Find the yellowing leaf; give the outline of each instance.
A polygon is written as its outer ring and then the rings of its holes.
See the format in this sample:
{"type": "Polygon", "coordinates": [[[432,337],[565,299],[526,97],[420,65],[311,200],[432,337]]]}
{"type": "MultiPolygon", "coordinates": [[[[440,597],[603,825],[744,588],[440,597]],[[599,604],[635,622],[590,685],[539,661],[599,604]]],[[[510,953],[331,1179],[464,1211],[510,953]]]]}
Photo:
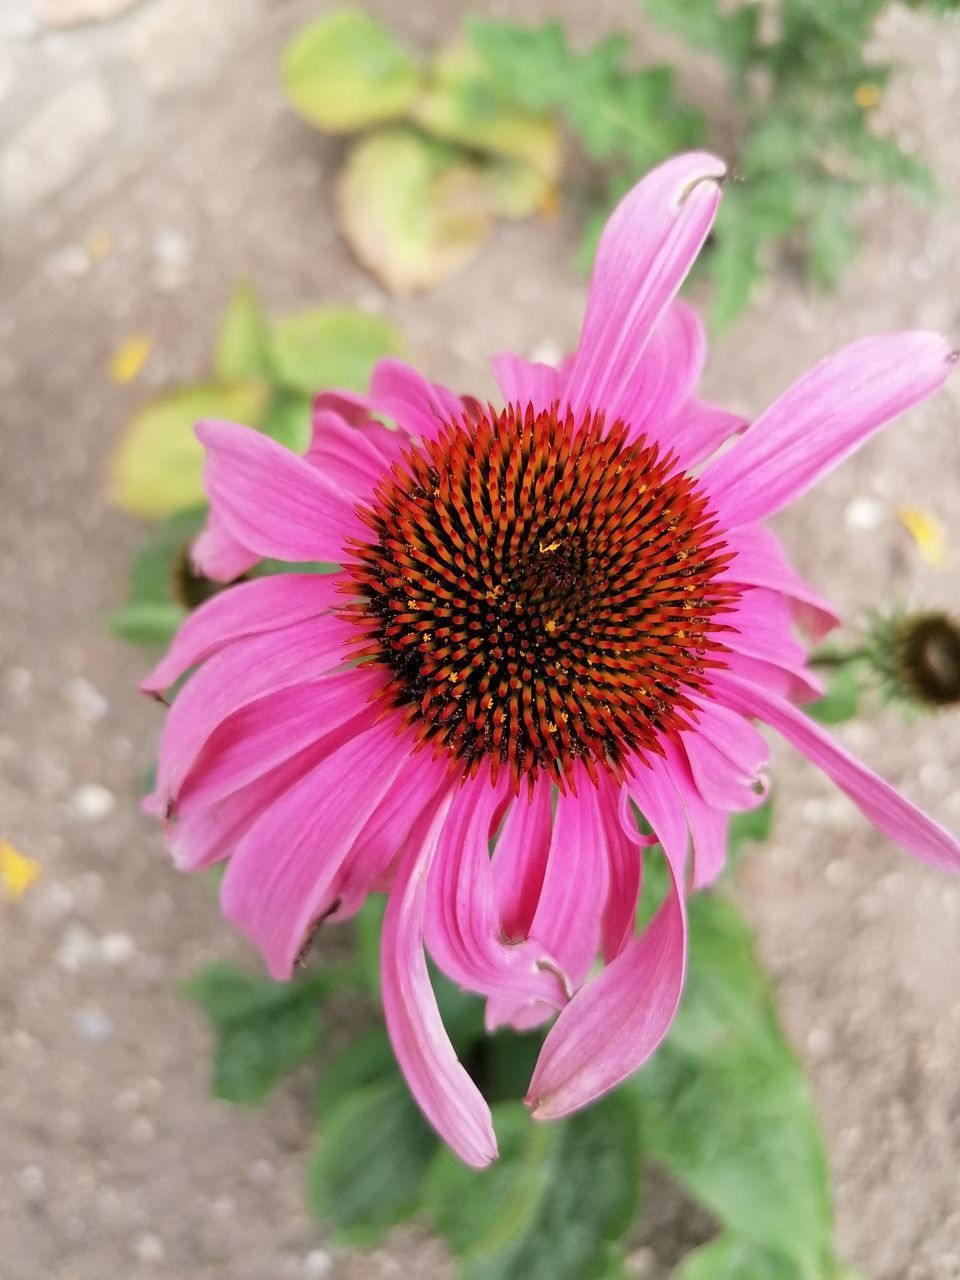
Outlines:
{"type": "Polygon", "coordinates": [[[907,506],[902,506],[897,513],[898,519],[911,535],[922,557],[931,565],[936,568],[942,567],[947,558],[947,543],[945,531],[933,515],[919,508],[907,506]]]}
{"type": "Polygon", "coordinates": [[[339,180],[338,209],[342,230],[358,259],[392,292],[403,293],[432,286],[472,259],[492,228],[492,201],[479,168],[409,129],[391,129],[368,136],[354,146],[339,180]]]}
{"type": "Polygon", "coordinates": [[[262,382],[247,382],[186,386],[147,404],[134,415],[109,461],[107,494],[110,503],[129,514],[155,520],[204,502],[202,481],[203,450],[193,431],[197,420],[214,417],[258,426],[267,405],[268,389],[262,382]]]}
{"type": "Polygon", "coordinates": [[[553,117],[516,106],[497,85],[483,58],[471,47],[458,45],[441,52],[432,66],[430,84],[412,105],[411,116],[421,126],[440,138],[488,153],[529,162],[551,183],[558,177],[562,156],[562,142],[559,127],[553,117]]]}
{"type": "Polygon", "coordinates": [[[331,132],[349,132],[404,115],[417,92],[420,78],[417,66],[374,19],[355,9],[339,9],[302,30],[285,49],[282,62],[282,84],[290,104],[309,122],[331,132]]]}
{"type": "Polygon", "coordinates": [[[4,897],[11,901],[18,902],[43,872],[39,862],[20,853],[10,841],[0,838],[0,891],[4,897]]]}
{"type": "Polygon", "coordinates": [[[147,334],[133,334],[114,352],[109,363],[109,376],[117,385],[127,385],[135,380],[145,365],[152,347],[152,340],[147,334]]]}
{"type": "Polygon", "coordinates": [[[383,317],[351,309],[330,307],[310,310],[287,316],[273,322],[270,327],[271,351],[276,381],[286,390],[310,396],[326,388],[340,388],[358,391],[366,390],[374,364],[385,355],[403,353],[405,346],[401,332],[393,323],[383,317]]]}
{"type": "Polygon", "coordinates": [[[485,184],[493,207],[497,214],[505,218],[523,218],[539,213],[549,217],[555,212],[558,199],[556,187],[534,166],[527,162],[503,158],[495,159],[482,167],[485,184]]]}

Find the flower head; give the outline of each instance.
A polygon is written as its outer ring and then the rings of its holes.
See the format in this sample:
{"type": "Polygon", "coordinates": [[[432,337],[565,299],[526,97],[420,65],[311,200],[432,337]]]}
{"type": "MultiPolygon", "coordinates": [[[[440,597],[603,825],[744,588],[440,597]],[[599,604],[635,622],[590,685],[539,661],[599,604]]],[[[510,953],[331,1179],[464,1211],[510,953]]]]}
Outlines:
{"type": "Polygon", "coordinates": [[[393,359],[377,366],[368,397],[330,391],[317,397],[310,450],[300,458],[252,430],[219,421],[200,424],[212,516],[194,551],[205,575],[233,580],[263,557],[339,564],[334,574],[291,573],[235,585],[195,611],[143,688],[157,693],[199,664],[170,711],[159,756],[157,807],[166,815],[175,859],[188,870],[227,858],[223,910],[259,944],[275,977],[286,977],[319,921],[351,916],[373,890],[389,893],[382,940],[383,1007],[397,1057],[426,1116],[466,1162],[482,1166],[497,1154],[488,1107],[451,1048],[430,986],[424,947],[452,980],[487,998],[487,1025],[527,1028],[552,1020],[527,1096],[537,1117],[563,1116],[619,1083],[651,1054],[669,1028],[684,981],[687,892],[712,882],[723,865],[728,814],[761,803],[768,749],[752,722],[762,719],[820,765],[882,831],[931,864],[960,869],[958,842],[840,748],[795,705],[818,694],[795,623],[817,640],[837,622],[832,609],[788,566],[776,537],[760,522],[793,500],[889,419],[937,390],[954,360],[937,335],[911,332],[863,340],[816,366],[752,424],[696,398],[706,345],[697,316],[674,296],[709,231],[721,194],[724,165],[707,154],[675,157],[648,175],[615,210],[601,240],[579,347],[560,370],[506,356],[493,362],[504,400],[494,407],[456,396],[393,359]],[[642,933],[635,926],[645,844],[661,843],[672,878],[667,897],[642,933]]]}

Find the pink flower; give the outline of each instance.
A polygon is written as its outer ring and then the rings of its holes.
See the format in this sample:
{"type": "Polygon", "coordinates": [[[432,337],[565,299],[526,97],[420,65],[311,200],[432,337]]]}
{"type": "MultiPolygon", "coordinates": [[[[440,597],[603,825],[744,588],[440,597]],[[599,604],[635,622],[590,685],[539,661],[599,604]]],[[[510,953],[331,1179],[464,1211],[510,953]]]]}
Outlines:
{"type": "Polygon", "coordinates": [[[763,720],[822,768],[881,831],[936,867],[960,868],[959,843],[838,746],[794,704],[819,692],[792,623],[819,639],[837,617],[786,562],[776,537],[760,522],[791,502],[884,423],[939,389],[956,359],[941,337],[919,331],[864,339],[816,366],[751,425],[695,397],[706,348],[698,317],[674,296],[709,231],[721,196],[724,164],[705,153],[675,157],[648,175],[615,210],[600,243],[580,345],[562,371],[504,355],[493,362],[506,408],[461,399],[393,359],[378,365],[368,398],[335,393],[317,398],[311,450],[300,458],[259,433],[224,422],[201,423],[212,517],[195,550],[204,572],[229,580],[262,557],[339,563],[334,575],[294,573],[239,584],[195,611],[143,688],[157,693],[200,664],[170,710],[160,751],[157,796],[179,866],[194,870],[228,857],[222,908],[262,948],[272,975],[285,979],[319,921],[354,914],[372,890],[389,892],[382,944],[383,1001],[390,1036],[412,1091],[429,1120],[466,1162],[481,1167],[497,1154],[488,1108],[446,1037],[429,980],[424,947],[452,980],[487,998],[487,1026],[533,1027],[553,1017],[527,1097],[536,1117],[558,1117],[587,1104],[639,1067],[665,1036],[685,978],[685,892],[712,882],[723,865],[728,814],[760,803],[768,749],[752,721],[763,720]],[[634,813],[644,814],[670,865],[672,889],[644,933],[634,931],[644,844],[634,813]]]}

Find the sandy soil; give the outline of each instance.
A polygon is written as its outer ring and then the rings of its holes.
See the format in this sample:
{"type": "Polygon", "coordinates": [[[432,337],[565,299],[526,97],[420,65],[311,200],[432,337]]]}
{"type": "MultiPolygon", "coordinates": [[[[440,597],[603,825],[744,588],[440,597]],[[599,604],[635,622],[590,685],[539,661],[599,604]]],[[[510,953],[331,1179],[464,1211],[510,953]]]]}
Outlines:
{"type": "MultiPolygon", "coordinates": [[[[137,812],[137,780],[155,745],[158,711],[133,692],[144,658],[104,637],[101,616],[122,597],[127,561],[143,532],[102,505],[103,461],[124,418],[145,395],[202,372],[216,317],[235,277],[251,273],[276,311],[329,299],[386,310],[403,324],[425,370],[459,387],[492,391],[485,360],[496,350],[566,349],[576,334],[585,289],[568,272],[573,219],[503,228],[475,266],[427,296],[398,303],[384,297],[351,260],[331,228],[332,180],[340,150],[286,113],[276,88],[275,59],[286,36],[322,5],[301,0],[99,0],[116,17],[73,29],[49,25],[85,0],[4,0],[0,20],[3,222],[0,244],[0,582],[0,834],[43,863],[44,877],[18,905],[0,903],[0,1277],[9,1280],[350,1278],[450,1274],[442,1250],[416,1231],[398,1232],[387,1248],[367,1257],[335,1251],[304,1210],[300,1176],[309,1135],[302,1080],[293,1080],[261,1111],[241,1112],[207,1098],[208,1031],[174,986],[211,957],[253,958],[221,922],[211,893],[171,870],[154,826],[137,812]],[[108,357],[132,330],[153,334],[155,350],[135,388],[117,389],[106,376],[108,357]],[[107,242],[110,252],[93,262],[86,246],[107,242]]],[[[778,750],[779,808],[774,842],[745,865],[736,887],[777,981],[788,1028],[810,1071],[835,1174],[840,1250],[875,1280],[956,1280],[960,1273],[960,885],[912,864],[883,842],[814,772],[778,750]]],[[[732,405],[754,412],[820,355],[864,332],[921,323],[960,335],[956,263],[960,255],[960,169],[953,128],[960,91],[960,30],[895,12],[885,20],[877,45],[904,62],[881,117],[934,166],[944,199],[931,211],[896,193],[880,192],[863,207],[864,252],[837,295],[814,296],[784,268],[713,355],[708,390],[732,405]]],[[[796,563],[851,616],[889,597],[956,605],[960,538],[960,385],[867,447],[781,522],[796,563]],[[955,552],[945,571],[927,567],[894,517],[901,501],[927,507],[947,526],[955,552]]],[[[843,739],[951,827],[960,827],[958,719],[912,724],[886,713],[845,729],[843,739]]],[[[691,1233],[702,1229],[675,1193],[658,1183],[651,1190],[651,1221],[632,1263],[636,1274],[661,1278],[691,1233]]],[[[624,24],[652,57],[659,48],[626,1],[536,0],[523,15],[561,15],[585,42],[624,24]]],[[[415,43],[426,45],[455,31],[464,3],[371,3],[415,43]]],[[[712,71],[687,62],[684,76],[709,95],[712,71]]]]}

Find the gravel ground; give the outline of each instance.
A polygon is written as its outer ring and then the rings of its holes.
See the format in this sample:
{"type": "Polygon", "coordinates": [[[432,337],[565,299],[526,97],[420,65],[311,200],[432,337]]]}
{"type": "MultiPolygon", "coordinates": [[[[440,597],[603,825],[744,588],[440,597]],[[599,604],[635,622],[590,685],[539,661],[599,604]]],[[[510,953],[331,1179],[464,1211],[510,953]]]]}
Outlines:
{"type": "MultiPolygon", "coordinates": [[[[208,1031],[174,986],[211,957],[253,959],[221,921],[209,890],[172,872],[154,826],[137,811],[137,777],[152,753],[160,716],[133,692],[144,658],[103,637],[102,614],[121,599],[127,562],[143,531],[102,505],[103,461],[124,418],[143,397],[202,371],[216,318],[237,276],[252,274],[275,311],[329,299],[387,311],[403,325],[424,369],[456,386],[492,392],[485,361],[496,350],[566,349],[575,338],[585,290],[568,273],[573,220],[503,228],[473,267],[428,295],[399,303],[385,298],[350,259],[332,229],[332,178],[341,148],[304,128],[281,105],[274,67],[284,37],[324,5],[295,0],[6,0],[0,12],[0,381],[2,412],[0,480],[0,835],[43,864],[43,876],[18,904],[0,902],[3,966],[0,975],[0,1277],[5,1280],[362,1278],[451,1274],[441,1248],[416,1231],[397,1232],[387,1248],[365,1257],[336,1251],[304,1211],[300,1176],[308,1137],[303,1081],[293,1080],[261,1111],[245,1112],[208,1100],[208,1031]],[[110,355],[133,330],[152,334],[155,347],[135,387],[118,389],[105,374],[110,355]]],[[[735,888],[777,981],[787,1026],[808,1068],[828,1140],[836,1186],[840,1250],[875,1280],[956,1280],[960,1273],[960,887],[891,850],[811,769],[778,750],[778,819],[773,843],[745,865],[735,888]]],[[[960,30],[893,10],[878,33],[878,51],[904,63],[879,119],[933,165],[944,199],[932,210],[885,190],[863,206],[864,252],[836,295],[814,296],[784,268],[744,320],[714,349],[708,391],[733,406],[754,412],[820,355],[864,332],[919,323],[960,335],[956,264],[960,254],[960,167],[953,126],[960,94],[960,30]]],[[[902,501],[932,510],[960,548],[960,384],[868,446],[781,522],[796,564],[851,616],[889,597],[956,605],[958,552],[940,572],[926,565],[895,518],[902,501]]],[[[910,724],[889,713],[845,728],[842,738],[949,826],[960,827],[958,720],[910,724]]],[[[669,1186],[651,1187],[651,1222],[632,1262],[635,1274],[659,1279],[699,1224],[669,1186]]],[[[526,2],[523,16],[560,15],[585,42],[620,24],[636,30],[651,57],[661,50],[627,3],[526,2]]],[[[466,4],[383,0],[370,6],[418,45],[453,33],[466,4]]],[[[709,96],[713,71],[688,61],[683,76],[709,96]]]]}

